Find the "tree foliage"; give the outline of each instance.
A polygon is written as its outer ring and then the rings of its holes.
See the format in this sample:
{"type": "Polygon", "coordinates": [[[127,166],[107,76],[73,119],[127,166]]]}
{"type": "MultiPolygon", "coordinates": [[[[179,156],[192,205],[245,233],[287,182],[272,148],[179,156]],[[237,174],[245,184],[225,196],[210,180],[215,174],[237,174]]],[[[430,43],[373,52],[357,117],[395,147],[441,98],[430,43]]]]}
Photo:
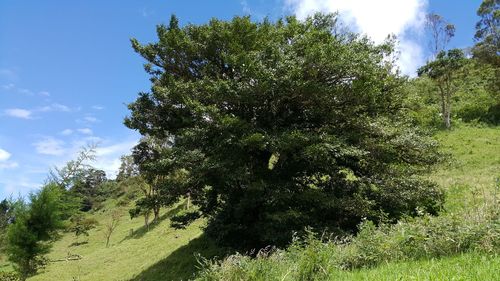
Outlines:
{"type": "Polygon", "coordinates": [[[347,32],[337,33],[336,15],[317,15],[304,21],[291,17],[273,23],[267,20],[256,24],[247,17],[236,17],[230,21],[211,20],[208,24],[180,26],[174,15],[169,24],[157,26],[158,42],[141,45],[137,40],[132,39],[132,47],[146,60],[145,69],[151,76],[151,93],[142,93],[129,107],[131,114],[125,121],[126,126],[169,145],[163,154],[150,154],[146,159],[159,171],[185,171],[184,184],[176,186],[174,194],[189,194],[203,215],[210,219],[206,231],[221,242],[242,248],[258,247],[270,244],[281,245],[289,241],[293,232],[308,226],[340,233],[355,231],[363,217],[374,221],[393,220],[402,216],[415,214],[417,207],[435,214],[442,204],[442,194],[434,184],[421,179],[419,175],[439,160],[435,143],[405,121],[402,108],[404,78],[395,75],[390,60],[393,50],[392,42],[376,45],[366,38],[347,32]]]}
{"type": "Polygon", "coordinates": [[[500,0],[483,0],[477,11],[477,15],[481,18],[476,25],[476,32],[474,37],[477,42],[473,49],[474,56],[487,63],[500,67],[500,0]]]}
{"type": "Polygon", "coordinates": [[[426,75],[434,81],[438,87],[441,103],[441,112],[443,121],[443,125],[447,128],[451,128],[451,114],[452,96],[457,92],[458,88],[457,84],[463,74],[462,70],[467,63],[467,61],[463,53],[460,49],[453,49],[446,52],[442,51],[438,54],[435,60],[430,62],[418,69],[418,76],[426,75]]]}
{"type": "Polygon", "coordinates": [[[15,265],[16,270],[19,272],[23,280],[36,273],[41,264],[43,264],[43,256],[49,252],[50,247],[50,243],[54,238],[55,232],[63,227],[63,203],[60,189],[56,184],[50,183],[37,192],[29,195],[29,203],[19,202],[16,207],[15,211],[15,221],[9,226],[7,238],[8,243],[7,247],[7,251],[9,258],[15,265]]]}

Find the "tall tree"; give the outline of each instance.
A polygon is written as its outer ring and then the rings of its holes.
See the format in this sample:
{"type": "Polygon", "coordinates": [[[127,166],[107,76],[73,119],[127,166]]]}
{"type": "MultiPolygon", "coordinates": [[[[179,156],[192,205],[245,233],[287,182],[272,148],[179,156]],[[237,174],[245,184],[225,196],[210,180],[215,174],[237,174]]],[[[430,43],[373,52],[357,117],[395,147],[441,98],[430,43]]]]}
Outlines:
{"type": "Polygon", "coordinates": [[[426,15],[426,27],[430,35],[429,46],[434,58],[442,51],[445,50],[447,45],[451,39],[455,34],[455,26],[447,21],[441,16],[435,13],[431,13],[426,15]]]}
{"type": "Polygon", "coordinates": [[[475,39],[477,43],[473,49],[474,56],[480,59],[484,62],[500,67],[500,0],[483,0],[483,1],[477,11],[477,14],[481,19],[477,22],[476,27],[475,39]]]}
{"type": "Polygon", "coordinates": [[[459,77],[463,75],[462,70],[467,61],[463,53],[460,49],[452,49],[447,52],[443,51],[439,53],[434,61],[429,62],[418,70],[418,75],[420,76],[425,74],[435,82],[438,88],[441,101],[441,112],[444,126],[448,129],[451,127],[451,113],[452,97],[456,92],[458,88],[459,77]]]}
{"type": "Polygon", "coordinates": [[[273,23],[267,20],[257,24],[246,17],[236,17],[230,21],[211,20],[208,24],[180,26],[174,15],[168,26],[157,26],[158,42],[141,45],[137,40],[132,39],[132,47],[146,60],[145,69],[151,76],[151,93],[141,93],[135,102],[129,105],[132,114],[124,121],[128,127],[168,144],[170,149],[154,157],[146,157],[159,172],[185,169],[187,177],[182,193],[189,189],[193,202],[209,220],[207,232],[220,242],[247,249],[271,244],[282,245],[290,240],[294,231],[301,231],[307,225],[338,233],[353,232],[364,217],[374,220],[393,219],[414,214],[417,207],[431,213],[437,213],[443,196],[436,185],[418,177],[438,160],[435,143],[405,121],[402,108],[404,78],[396,76],[391,63],[387,61],[394,48],[390,42],[375,45],[365,38],[350,33],[332,34],[337,29],[335,15],[317,15],[304,21],[291,17],[273,23]]]}

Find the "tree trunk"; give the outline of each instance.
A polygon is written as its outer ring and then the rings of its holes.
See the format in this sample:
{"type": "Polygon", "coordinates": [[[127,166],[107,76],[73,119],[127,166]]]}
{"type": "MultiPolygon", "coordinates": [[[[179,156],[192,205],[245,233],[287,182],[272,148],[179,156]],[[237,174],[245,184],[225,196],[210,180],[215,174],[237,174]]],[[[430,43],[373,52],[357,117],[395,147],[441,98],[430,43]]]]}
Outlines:
{"type": "Polygon", "coordinates": [[[187,195],[187,199],[186,210],[189,210],[190,208],[190,192],[188,192],[187,195]]]}
{"type": "Polygon", "coordinates": [[[449,100],[442,86],[440,85],[438,85],[440,91],[441,103],[441,112],[443,124],[447,130],[448,129],[449,129],[451,125],[450,120],[450,108],[449,100]]]}
{"type": "Polygon", "coordinates": [[[144,214],[145,224],[145,225],[147,229],[148,232],[149,230],[149,216],[150,216],[149,212],[147,212],[144,214]]]}
{"type": "Polygon", "coordinates": [[[159,217],[160,207],[156,206],[153,208],[154,216],[154,220],[155,224],[157,222],[159,217]]]}
{"type": "Polygon", "coordinates": [[[450,112],[451,110],[448,108],[447,108],[444,120],[444,122],[446,129],[450,129],[451,125],[451,121],[450,112]]]}

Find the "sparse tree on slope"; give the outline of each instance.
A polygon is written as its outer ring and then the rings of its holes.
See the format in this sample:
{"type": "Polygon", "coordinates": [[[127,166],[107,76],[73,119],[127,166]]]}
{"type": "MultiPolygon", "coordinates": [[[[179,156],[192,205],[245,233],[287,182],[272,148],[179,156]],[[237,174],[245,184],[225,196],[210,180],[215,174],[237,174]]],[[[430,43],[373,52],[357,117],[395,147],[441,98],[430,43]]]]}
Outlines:
{"type": "Polygon", "coordinates": [[[428,63],[420,68],[418,71],[419,76],[424,74],[431,78],[436,84],[439,90],[439,94],[441,99],[441,112],[445,128],[449,129],[451,126],[451,113],[452,97],[456,92],[458,88],[457,84],[460,80],[459,77],[463,74],[461,69],[466,65],[467,61],[462,51],[458,49],[452,49],[447,52],[441,51],[437,56],[435,60],[428,63]]]}

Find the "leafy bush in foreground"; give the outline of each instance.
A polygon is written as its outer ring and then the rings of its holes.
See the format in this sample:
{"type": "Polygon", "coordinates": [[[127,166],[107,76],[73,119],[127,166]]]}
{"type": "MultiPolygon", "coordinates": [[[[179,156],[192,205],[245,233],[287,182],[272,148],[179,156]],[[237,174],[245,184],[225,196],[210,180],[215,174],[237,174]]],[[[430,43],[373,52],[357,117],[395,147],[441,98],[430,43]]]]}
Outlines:
{"type": "Polygon", "coordinates": [[[366,221],[360,224],[358,235],[347,240],[340,241],[316,236],[311,233],[303,239],[296,239],[287,250],[264,249],[259,252],[255,259],[249,256],[238,254],[229,257],[221,262],[205,261],[205,268],[199,276],[197,280],[327,280],[339,270],[347,270],[375,266],[385,262],[396,261],[415,260],[425,258],[436,258],[474,251],[495,255],[500,253],[500,212],[495,205],[468,215],[449,215],[438,217],[426,215],[416,218],[410,218],[396,224],[383,224],[377,227],[371,221],[366,221]]]}

